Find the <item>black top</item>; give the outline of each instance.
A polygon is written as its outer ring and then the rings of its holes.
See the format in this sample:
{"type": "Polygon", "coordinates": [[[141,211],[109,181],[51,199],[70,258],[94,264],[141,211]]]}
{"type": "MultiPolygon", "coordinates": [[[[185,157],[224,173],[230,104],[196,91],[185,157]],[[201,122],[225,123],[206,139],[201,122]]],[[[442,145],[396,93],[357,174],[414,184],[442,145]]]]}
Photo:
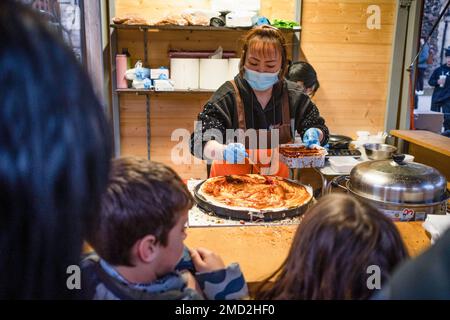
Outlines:
{"type": "Polygon", "coordinates": [[[445,64],[436,69],[432,74],[429,80],[429,85],[435,87],[433,92],[432,99],[433,104],[437,103],[441,103],[450,101],[450,68],[445,64]],[[440,87],[440,86],[437,82],[441,75],[446,75],[447,77],[444,87],[440,87]]]}
{"type": "Polygon", "coordinates": [[[395,300],[434,299],[439,299],[450,300],[450,230],[447,230],[435,244],[417,258],[406,262],[399,267],[392,276],[389,282],[374,298],[380,300],[391,299],[395,300]]]}
{"type": "MultiPolygon", "coordinates": [[[[247,129],[269,129],[273,125],[281,124],[282,120],[282,92],[283,88],[288,90],[290,114],[290,118],[295,120],[295,128],[302,137],[306,130],[313,127],[321,130],[324,134],[324,138],[320,144],[324,145],[328,142],[329,132],[324,120],[320,115],[318,109],[308,96],[302,92],[301,88],[295,83],[287,80],[277,83],[273,89],[272,96],[264,110],[261,106],[253,90],[246,81],[238,75],[234,78],[244,104],[246,125],[247,129]]],[[[222,134],[225,140],[226,134],[226,129],[239,129],[236,107],[236,101],[233,86],[228,80],[216,91],[206,104],[202,112],[199,113],[198,120],[202,122],[202,133],[209,129],[218,129],[222,134]]],[[[204,138],[200,132],[200,128],[196,128],[196,132],[191,135],[191,151],[197,158],[203,158],[202,150],[207,141],[215,138],[204,138]]]]}

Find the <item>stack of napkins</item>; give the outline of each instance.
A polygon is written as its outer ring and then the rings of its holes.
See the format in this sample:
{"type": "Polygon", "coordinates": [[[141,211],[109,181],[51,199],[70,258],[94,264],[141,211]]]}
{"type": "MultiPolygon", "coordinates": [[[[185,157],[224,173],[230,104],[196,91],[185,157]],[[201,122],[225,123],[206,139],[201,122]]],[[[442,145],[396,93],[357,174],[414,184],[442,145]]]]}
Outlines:
{"type": "Polygon", "coordinates": [[[433,244],[444,234],[446,230],[450,228],[450,215],[448,214],[446,215],[427,215],[427,217],[424,223],[422,224],[425,229],[425,230],[429,232],[431,236],[431,243],[433,244]]]}

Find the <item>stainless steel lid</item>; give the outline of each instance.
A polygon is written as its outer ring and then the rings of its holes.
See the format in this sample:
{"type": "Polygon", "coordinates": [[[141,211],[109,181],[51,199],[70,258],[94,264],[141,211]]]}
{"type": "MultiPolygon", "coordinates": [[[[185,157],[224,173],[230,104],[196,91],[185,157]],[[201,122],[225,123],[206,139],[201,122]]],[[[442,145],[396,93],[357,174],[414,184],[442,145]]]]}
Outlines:
{"type": "Polygon", "coordinates": [[[441,201],[446,195],[446,179],[439,171],[431,167],[421,164],[413,162],[404,162],[404,155],[394,155],[392,160],[368,161],[355,166],[350,173],[350,179],[348,185],[350,190],[355,193],[366,198],[394,203],[431,203],[441,201]]]}

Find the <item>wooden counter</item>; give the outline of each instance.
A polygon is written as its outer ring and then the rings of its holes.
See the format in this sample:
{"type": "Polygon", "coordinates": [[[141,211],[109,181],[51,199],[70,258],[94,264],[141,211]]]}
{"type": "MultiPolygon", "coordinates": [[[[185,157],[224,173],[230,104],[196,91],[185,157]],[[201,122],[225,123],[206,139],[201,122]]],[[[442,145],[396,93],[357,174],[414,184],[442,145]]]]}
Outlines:
{"type": "MultiPolygon", "coordinates": [[[[297,228],[296,224],[291,226],[279,226],[263,227],[252,226],[240,227],[205,227],[189,228],[187,238],[184,243],[190,247],[205,247],[219,254],[227,265],[232,262],[239,262],[246,279],[251,286],[260,281],[277,269],[286,257],[297,228]]],[[[422,226],[422,222],[397,222],[396,225],[411,256],[416,256],[430,245],[430,241],[425,231],[422,226]]]]}
{"type": "Polygon", "coordinates": [[[429,131],[421,130],[393,130],[389,133],[394,136],[403,140],[408,143],[405,148],[407,152],[415,157],[414,161],[431,166],[439,170],[444,175],[445,175],[448,181],[450,180],[450,138],[429,131]]]}

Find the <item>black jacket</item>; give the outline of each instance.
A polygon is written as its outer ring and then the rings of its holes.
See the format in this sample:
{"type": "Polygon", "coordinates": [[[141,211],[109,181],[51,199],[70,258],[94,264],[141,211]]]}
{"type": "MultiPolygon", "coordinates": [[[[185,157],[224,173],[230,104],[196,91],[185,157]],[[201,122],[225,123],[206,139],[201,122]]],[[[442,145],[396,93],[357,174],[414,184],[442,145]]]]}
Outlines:
{"type": "Polygon", "coordinates": [[[429,80],[429,85],[435,87],[433,92],[432,99],[432,104],[440,104],[446,102],[450,102],[450,69],[447,65],[443,65],[434,70],[429,80]],[[437,82],[441,75],[446,75],[447,77],[444,87],[440,87],[440,86],[437,82]]]}
{"type": "Polygon", "coordinates": [[[374,299],[392,299],[396,300],[425,299],[441,299],[450,300],[450,230],[447,230],[435,244],[420,256],[412,260],[405,263],[396,270],[388,284],[374,299]]]}
{"type": "MultiPolygon", "coordinates": [[[[245,109],[246,127],[256,129],[268,129],[272,125],[280,124],[282,121],[282,90],[288,90],[290,113],[290,118],[295,120],[295,128],[302,137],[306,130],[313,127],[321,130],[324,134],[324,138],[321,144],[324,145],[328,142],[329,132],[324,120],[320,115],[318,109],[308,96],[302,92],[301,88],[296,83],[286,80],[274,86],[272,96],[267,106],[263,110],[252,89],[246,81],[238,75],[234,79],[239,90],[245,109]]],[[[218,129],[221,133],[224,140],[226,136],[226,129],[238,129],[238,121],[236,109],[236,101],[233,87],[231,83],[227,81],[217,90],[205,105],[203,111],[199,113],[197,120],[202,122],[202,128],[196,128],[196,130],[191,136],[191,151],[196,157],[201,158],[203,157],[202,151],[204,146],[209,139],[201,136],[206,130],[213,129],[218,129]]]]}

